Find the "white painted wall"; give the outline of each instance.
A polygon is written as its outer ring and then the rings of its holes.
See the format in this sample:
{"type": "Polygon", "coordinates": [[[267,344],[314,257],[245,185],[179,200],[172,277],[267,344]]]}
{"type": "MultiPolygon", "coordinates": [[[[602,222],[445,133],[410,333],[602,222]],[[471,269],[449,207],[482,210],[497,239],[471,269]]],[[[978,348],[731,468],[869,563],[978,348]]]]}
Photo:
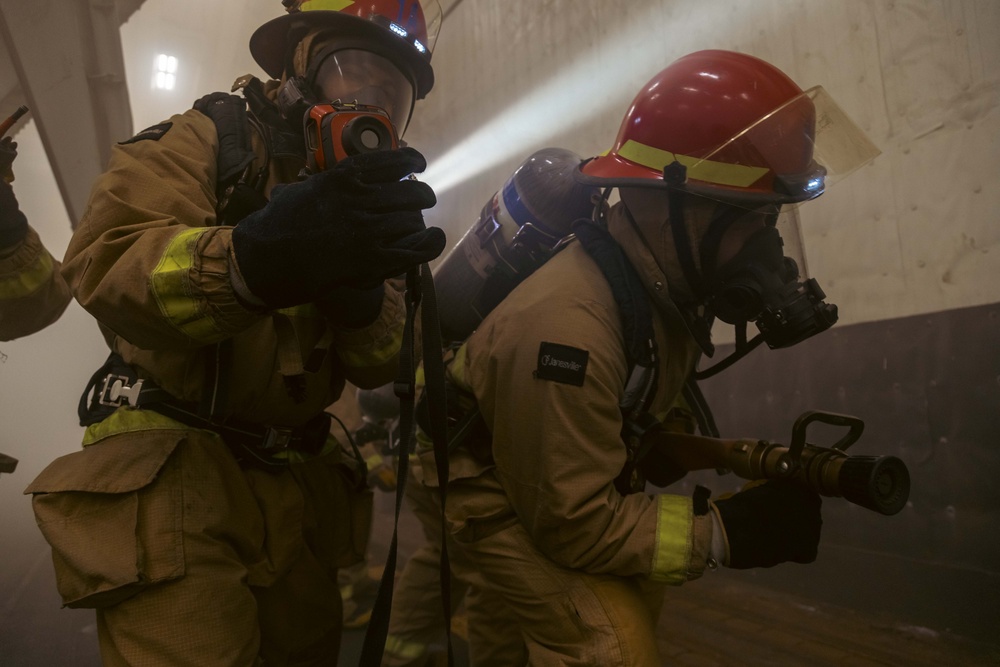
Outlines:
{"type": "Polygon", "coordinates": [[[613,3],[602,0],[463,0],[445,20],[434,57],[437,82],[430,96],[418,107],[406,138],[432,163],[424,179],[438,190],[439,205],[426,217],[446,230],[453,244],[474,221],[484,203],[528,154],[545,145],[559,145],[588,157],[610,148],[631,98],[653,75],[682,54],[711,47],[747,52],[776,64],[804,88],[821,83],[884,152],[872,163],[800,210],[810,270],[840,309],[842,325],[1000,301],[1000,189],[994,183],[1000,172],[1000,3],[993,0],[731,0],[631,0],[613,3]]]}

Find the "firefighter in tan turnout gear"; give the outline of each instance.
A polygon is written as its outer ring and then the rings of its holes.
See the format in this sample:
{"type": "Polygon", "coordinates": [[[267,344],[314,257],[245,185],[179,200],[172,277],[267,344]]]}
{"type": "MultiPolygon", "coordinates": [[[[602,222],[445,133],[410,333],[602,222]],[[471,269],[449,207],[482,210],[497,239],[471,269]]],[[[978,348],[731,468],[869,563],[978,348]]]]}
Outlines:
{"type": "Polygon", "coordinates": [[[17,155],[17,143],[7,136],[0,143],[0,341],[7,341],[34,333],[55,322],[61,315],[72,298],[69,289],[59,273],[60,265],[44,247],[36,231],[30,227],[24,214],[20,209],[11,184],[13,180],[12,164],[17,155]]]}
{"type": "Polygon", "coordinates": [[[395,377],[404,315],[402,296],[382,283],[438,256],[446,243],[441,229],[425,227],[421,211],[436,203],[431,188],[408,176],[426,165],[413,148],[394,148],[415,104],[433,85],[430,57],[441,13],[435,0],[344,2],[284,0],[288,13],[261,26],[249,40],[254,59],[274,81],[240,78],[243,98],[219,93],[116,146],[68,250],[63,271],[77,299],[99,322],[113,354],[94,377],[80,408],[86,430],[83,450],[55,460],[29,487],[39,526],[52,547],[59,591],[66,606],[96,608],[101,653],[107,665],[327,665],[336,663],[343,619],[336,571],[363,557],[372,498],[354,461],[331,436],[324,410],[338,398],[346,380],[360,387],[379,387],[395,377]]]}
{"type": "MultiPolygon", "coordinates": [[[[832,119],[821,88],[804,92],[778,69],[754,57],[722,51],[704,51],[682,57],[655,76],[633,101],[611,152],[581,164],[577,182],[606,190],[592,217],[573,224],[575,236],[495,307],[458,350],[448,372],[458,395],[475,404],[483,420],[481,429],[452,450],[447,501],[448,527],[462,558],[478,574],[473,584],[499,597],[516,616],[532,665],[660,665],[654,629],[666,587],[696,579],[716,564],[737,568],[768,567],[785,562],[810,563],[816,558],[821,524],[819,495],[787,481],[769,482],[713,502],[702,487],[692,497],[646,492],[646,479],[662,487],[685,473],[672,468],[659,440],[646,441],[643,434],[688,429],[682,388],[703,353],[712,351],[708,328],[714,316],[743,330],[754,321],[772,348],[793,344],[832,325],[837,314],[812,281],[803,279],[783,251],[776,221],[780,208],[817,197],[842,165],[820,162],[836,122],[821,127],[816,118],[832,119]],[[608,206],[609,189],[618,188],[620,202],[608,206]]],[[[423,450],[420,461],[429,484],[437,478],[432,451],[423,450]]],[[[439,293],[451,287],[439,279],[439,293]]]]}

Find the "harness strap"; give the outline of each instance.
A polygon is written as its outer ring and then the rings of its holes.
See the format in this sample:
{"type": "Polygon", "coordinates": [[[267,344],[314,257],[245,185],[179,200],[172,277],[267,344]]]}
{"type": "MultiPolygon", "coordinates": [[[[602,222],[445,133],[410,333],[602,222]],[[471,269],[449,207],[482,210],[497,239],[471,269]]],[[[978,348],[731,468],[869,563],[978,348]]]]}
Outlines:
{"type": "Polygon", "coordinates": [[[193,428],[212,431],[221,436],[239,462],[274,471],[286,467],[288,462],[275,456],[289,450],[315,455],[321,452],[329,435],[330,417],[322,412],[304,424],[293,427],[263,425],[229,418],[220,421],[202,416],[199,403],[178,400],[147,378],[140,379],[134,370],[116,353],[112,352],[104,364],[91,378],[81,397],[78,409],[81,426],[88,426],[104,420],[121,407],[129,407],[152,410],[193,428]]]}

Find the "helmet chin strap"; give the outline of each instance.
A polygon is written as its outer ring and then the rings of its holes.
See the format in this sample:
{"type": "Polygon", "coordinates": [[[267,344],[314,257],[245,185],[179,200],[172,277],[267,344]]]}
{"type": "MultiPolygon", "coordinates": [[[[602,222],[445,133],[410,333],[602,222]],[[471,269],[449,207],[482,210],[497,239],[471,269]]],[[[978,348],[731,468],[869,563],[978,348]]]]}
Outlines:
{"type": "MultiPolygon", "coordinates": [[[[685,223],[683,193],[682,187],[686,180],[686,167],[676,160],[664,167],[663,177],[668,186],[668,200],[670,227],[678,260],[685,277],[698,303],[703,306],[706,298],[704,277],[695,263],[691,239],[685,223]]],[[[747,321],[734,323],[735,335],[735,351],[706,370],[694,372],[694,379],[700,380],[710,377],[724,370],[744,357],[764,341],[763,335],[758,335],[748,342],[747,337],[747,321]]],[[[710,340],[710,332],[714,318],[707,311],[697,317],[693,330],[707,356],[711,356],[715,349],[710,340]],[[707,340],[707,347],[700,339],[702,334],[707,340]]],[[[713,230],[712,237],[721,237],[725,224],[713,230]]],[[[738,216],[726,216],[730,224],[738,216]]]]}
{"type": "Polygon", "coordinates": [[[683,186],[686,180],[686,167],[676,160],[663,168],[663,180],[667,185],[669,224],[674,243],[676,254],[687,283],[697,303],[703,301],[704,292],[703,279],[695,263],[691,239],[688,233],[684,215],[683,186]]]}

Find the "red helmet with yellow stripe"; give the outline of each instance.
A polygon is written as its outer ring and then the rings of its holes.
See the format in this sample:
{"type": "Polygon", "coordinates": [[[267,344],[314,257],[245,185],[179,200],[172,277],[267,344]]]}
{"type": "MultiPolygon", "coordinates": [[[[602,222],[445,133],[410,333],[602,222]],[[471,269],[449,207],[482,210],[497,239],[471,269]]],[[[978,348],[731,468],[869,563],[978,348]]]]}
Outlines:
{"type": "Polygon", "coordinates": [[[878,151],[819,86],[805,92],[782,71],[757,57],[729,51],[705,50],[682,57],[657,74],[635,97],[622,123],[612,150],[582,166],[582,180],[612,186],[651,186],[663,184],[663,168],[677,161],[686,168],[685,191],[733,202],[780,204],[805,201],[821,195],[832,179],[843,176],[877,155],[878,151]]]}
{"type": "Polygon", "coordinates": [[[306,32],[318,28],[329,29],[331,33],[342,32],[345,39],[353,40],[356,48],[363,47],[389,59],[412,80],[417,99],[422,99],[432,88],[434,80],[430,60],[441,22],[441,11],[437,0],[282,0],[288,13],[263,25],[250,38],[250,50],[254,58],[268,75],[278,79],[287,70],[292,51],[306,32]]]}

